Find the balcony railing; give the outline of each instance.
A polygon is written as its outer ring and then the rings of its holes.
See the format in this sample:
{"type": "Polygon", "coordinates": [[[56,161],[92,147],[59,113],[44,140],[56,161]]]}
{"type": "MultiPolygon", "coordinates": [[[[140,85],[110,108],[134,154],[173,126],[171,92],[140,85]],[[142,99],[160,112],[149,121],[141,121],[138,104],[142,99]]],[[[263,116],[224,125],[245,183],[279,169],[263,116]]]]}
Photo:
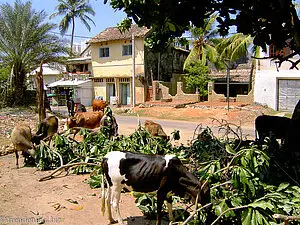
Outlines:
{"type": "Polygon", "coordinates": [[[83,72],[64,72],[62,73],[63,77],[63,79],[68,80],[86,80],[91,78],[91,73],[90,71],[87,71],[83,72]]]}

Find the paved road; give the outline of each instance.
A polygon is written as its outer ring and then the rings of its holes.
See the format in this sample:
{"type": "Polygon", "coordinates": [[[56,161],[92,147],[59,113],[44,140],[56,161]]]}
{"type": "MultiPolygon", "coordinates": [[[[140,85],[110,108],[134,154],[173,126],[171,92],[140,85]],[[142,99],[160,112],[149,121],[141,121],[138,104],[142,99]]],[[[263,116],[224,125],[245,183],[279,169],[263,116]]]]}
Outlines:
{"type": "MultiPolygon", "coordinates": [[[[199,123],[195,122],[190,122],[175,120],[166,120],[151,118],[140,117],[139,119],[141,124],[143,125],[146,119],[150,119],[161,124],[163,128],[167,135],[171,136],[171,134],[175,129],[180,131],[181,140],[173,143],[178,144],[182,143],[187,144],[189,140],[192,140],[194,136],[194,133],[199,133],[199,123]]],[[[119,127],[119,134],[128,135],[132,133],[137,129],[138,123],[138,116],[126,116],[116,115],[116,119],[118,123],[119,127]]],[[[244,138],[247,134],[248,139],[254,139],[254,129],[247,127],[242,127],[242,131],[244,138]]],[[[67,116],[68,115],[67,111],[67,107],[63,106],[58,107],[53,107],[52,110],[60,113],[67,116]]],[[[208,124],[202,124],[202,127],[205,128],[208,126],[212,129],[214,135],[218,137],[218,129],[216,126],[212,126],[208,124]]]]}
{"type": "MultiPolygon", "coordinates": [[[[150,118],[152,120],[161,124],[164,130],[167,134],[171,136],[171,133],[175,130],[179,130],[180,132],[181,138],[180,142],[184,144],[186,144],[188,140],[192,140],[194,133],[199,133],[199,126],[198,128],[199,123],[174,120],[163,120],[154,118],[150,118]]],[[[123,116],[117,115],[116,118],[119,125],[119,133],[122,134],[127,135],[133,133],[137,128],[138,122],[138,118],[135,116],[123,116]]],[[[248,139],[254,139],[254,129],[247,127],[242,128],[243,137],[244,136],[248,135],[248,139]]],[[[213,133],[217,136],[218,134],[218,129],[215,125],[212,128],[213,133]]],[[[149,118],[140,117],[139,119],[142,125],[143,125],[145,120],[149,118]]],[[[202,124],[202,127],[205,128],[209,125],[207,124],[202,124]]]]}

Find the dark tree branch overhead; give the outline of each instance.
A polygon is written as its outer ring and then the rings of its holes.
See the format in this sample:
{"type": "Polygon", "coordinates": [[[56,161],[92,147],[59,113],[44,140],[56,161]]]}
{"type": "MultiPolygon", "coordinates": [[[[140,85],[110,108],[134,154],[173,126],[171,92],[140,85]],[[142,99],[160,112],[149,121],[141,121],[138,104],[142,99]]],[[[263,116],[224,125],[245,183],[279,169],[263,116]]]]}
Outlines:
{"type": "MultiPolygon", "coordinates": [[[[300,54],[300,22],[295,7],[292,0],[255,0],[211,0],[209,1],[205,0],[201,1],[197,0],[159,0],[151,1],[129,0],[110,0],[109,3],[113,9],[122,10],[127,14],[127,21],[132,21],[141,26],[151,27],[156,33],[157,40],[165,42],[171,38],[181,36],[183,32],[188,31],[190,24],[202,28],[204,19],[209,18],[213,13],[217,13],[218,31],[221,36],[228,35],[231,27],[236,26],[238,32],[245,34],[250,34],[254,39],[254,44],[261,47],[265,52],[268,45],[272,44],[279,48],[284,48],[289,41],[289,47],[295,52],[291,56],[300,54]]],[[[298,62],[294,62],[291,68],[296,68],[298,62]]],[[[288,58],[282,58],[281,60],[288,61],[288,58]]],[[[104,0],[105,4],[109,0],[104,0]]],[[[128,25],[129,23],[122,23],[128,25]]]]}

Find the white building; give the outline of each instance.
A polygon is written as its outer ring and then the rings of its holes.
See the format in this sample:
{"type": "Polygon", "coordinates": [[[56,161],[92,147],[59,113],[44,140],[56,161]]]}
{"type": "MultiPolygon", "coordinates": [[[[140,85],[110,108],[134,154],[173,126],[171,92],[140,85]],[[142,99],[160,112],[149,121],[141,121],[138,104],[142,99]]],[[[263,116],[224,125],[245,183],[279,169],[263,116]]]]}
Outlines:
{"type": "MultiPolygon", "coordinates": [[[[51,83],[56,81],[60,75],[64,73],[66,70],[65,65],[63,65],[56,63],[52,63],[54,64],[43,64],[42,68],[43,70],[43,78],[44,86],[46,87],[51,83]]],[[[40,68],[38,68],[29,74],[28,75],[28,88],[29,90],[36,89],[36,80],[35,82],[36,75],[36,71],[38,71],[39,73],[40,68]]]]}
{"type": "MultiPolygon", "coordinates": [[[[296,69],[289,69],[293,65],[289,62],[282,63],[281,67],[277,69],[278,65],[277,60],[264,59],[258,61],[256,71],[254,85],[254,102],[265,105],[275,110],[282,111],[286,111],[293,112],[295,106],[300,99],[300,71],[296,69]]],[[[266,54],[260,57],[269,57],[270,51],[266,54]]],[[[300,60],[298,58],[293,58],[292,61],[300,60]]]]}

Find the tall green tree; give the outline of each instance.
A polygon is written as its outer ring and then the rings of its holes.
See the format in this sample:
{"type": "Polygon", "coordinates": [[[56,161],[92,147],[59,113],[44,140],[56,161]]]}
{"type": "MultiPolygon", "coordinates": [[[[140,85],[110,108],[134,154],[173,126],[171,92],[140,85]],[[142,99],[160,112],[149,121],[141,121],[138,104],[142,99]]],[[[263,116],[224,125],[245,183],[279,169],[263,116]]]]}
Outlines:
{"type": "Polygon", "coordinates": [[[216,29],[213,26],[216,20],[217,16],[216,13],[209,18],[205,19],[202,27],[197,27],[193,26],[190,28],[190,32],[192,36],[193,43],[193,47],[184,64],[184,68],[185,68],[194,62],[199,61],[204,65],[207,65],[207,62],[216,63],[218,57],[218,53],[215,47],[215,42],[214,44],[215,39],[218,34],[216,29]]]}
{"type": "Polygon", "coordinates": [[[228,105],[228,111],[229,109],[229,104],[230,74],[230,70],[232,63],[236,62],[239,58],[248,54],[248,49],[250,45],[253,41],[253,38],[249,35],[245,35],[241,33],[237,33],[229,37],[222,39],[220,42],[216,47],[219,53],[219,60],[225,65],[227,72],[227,92],[226,96],[228,105]]]}
{"type": "Polygon", "coordinates": [[[71,37],[71,41],[70,45],[71,49],[71,56],[72,54],[73,45],[75,30],[75,18],[79,18],[80,20],[86,27],[90,32],[91,28],[88,22],[90,22],[95,25],[94,21],[87,15],[89,14],[93,16],[96,14],[89,3],[89,0],[58,0],[59,3],[56,8],[57,12],[53,13],[50,17],[51,18],[58,16],[63,16],[63,17],[59,25],[59,29],[62,35],[64,35],[68,30],[71,23],[72,28],[71,37]]]}
{"type": "Polygon", "coordinates": [[[209,67],[205,65],[200,61],[196,61],[194,62],[193,62],[186,67],[186,73],[185,78],[187,87],[190,88],[194,89],[198,89],[199,93],[202,98],[206,97],[208,93],[207,89],[207,85],[208,83],[211,79],[209,75],[209,67]]]}
{"type": "Polygon", "coordinates": [[[33,9],[31,2],[22,3],[20,0],[16,0],[13,5],[8,4],[8,3],[0,5],[0,67],[8,66],[11,75],[9,79],[11,89],[10,90],[10,100],[17,105],[21,105],[24,104],[25,83],[26,75],[38,67],[43,62],[48,62],[59,61],[66,50],[64,46],[64,41],[49,32],[55,28],[55,24],[47,23],[44,22],[48,15],[43,11],[38,12],[33,9]]]}

